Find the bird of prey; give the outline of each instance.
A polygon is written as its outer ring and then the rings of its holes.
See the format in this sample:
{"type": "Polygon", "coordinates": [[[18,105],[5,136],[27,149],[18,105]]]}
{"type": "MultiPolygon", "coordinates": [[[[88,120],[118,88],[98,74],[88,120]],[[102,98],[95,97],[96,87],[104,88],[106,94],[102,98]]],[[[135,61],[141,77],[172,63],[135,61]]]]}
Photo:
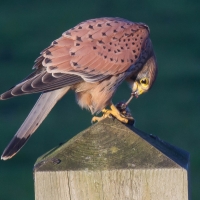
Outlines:
{"type": "MultiPolygon", "coordinates": [[[[63,33],[61,37],[51,43],[49,47],[42,51],[40,56],[37,58],[33,67],[34,71],[19,83],[4,93],[0,95],[0,99],[2,100],[21,95],[41,92],[42,93],[35,105],[28,116],[2,154],[1,159],[6,160],[14,156],[22,147],[39,126],[60,98],[70,90],[74,90],[77,102],[81,107],[90,110],[92,114],[103,112],[103,118],[109,115],[112,115],[122,122],[127,123],[127,118],[116,108],[112,102],[112,98],[119,85],[126,79],[131,89],[131,98],[139,95],[149,90],[155,81],[157,73],[157,67],[156,60],[151,41],[149,36],[150,32],[148,26],[143,23],[136,23],[120,18],[98,18],[85,21],[63,33]],[[109,105],[111,109],[106,109],[109,105]]],[[[102,118],[94,117],[91,121],[100,121],[102,118]]]]}

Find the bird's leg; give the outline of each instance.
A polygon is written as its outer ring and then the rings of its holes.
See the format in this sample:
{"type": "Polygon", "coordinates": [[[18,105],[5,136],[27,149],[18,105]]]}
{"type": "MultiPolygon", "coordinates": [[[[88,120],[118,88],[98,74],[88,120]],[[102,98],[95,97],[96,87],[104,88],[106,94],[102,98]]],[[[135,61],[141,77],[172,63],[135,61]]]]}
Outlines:
{"type": "Polygon", "coordinates": [[[120,121],[124,123],[128,123],[128,119],[121,113],[120,112],[115,106],[114,104],[111,104],[110,108],[112,109],[110,110],[106,111],[110,113],[108,114],[110,114],[116,118],[120,121]]]}
{"type": "Polygon", "coordinates": [[[106,118],[106,117],[110,117],[112,116],[116,118],[120,121],[127,124],[134,124],[134,119],[131,115],[130,111],[128,107],[128,105],[134,97],[138,98],[138,94],[136,92],[132,92],[131,95],[131,97],[124,103],[118,103],[116,106],[112,103],[111,102],[110,109],[105,109],[105,107],[102,111],[103,115],[102,117],[96,117],[96,116],[92,118],[92,123],[94,122],[98,122],[106,118]]]}
{"type": "Polygon", "coordinates": [[[119,111],[115,106],[114,104],[111,104],[110,109],[104,109],[102,110],[103,116],[101,117],[94,117],[92,118],[92,122],[100,121],[105,118],[108,117],[113,116],[119,120],[120,121],[124,123],[128,123],[128,119],[123,115],[119,112],[119,111]]]}
{"type": "Polygon", "coordinates": [[[102,111],[103,115],[100,117],[94,116],[91,121],[93,123],[98,122],[108,117],[109,119],[111,117],[109,113],[107,112],[108,110],[107,109],[103,109],[102,111]]]}

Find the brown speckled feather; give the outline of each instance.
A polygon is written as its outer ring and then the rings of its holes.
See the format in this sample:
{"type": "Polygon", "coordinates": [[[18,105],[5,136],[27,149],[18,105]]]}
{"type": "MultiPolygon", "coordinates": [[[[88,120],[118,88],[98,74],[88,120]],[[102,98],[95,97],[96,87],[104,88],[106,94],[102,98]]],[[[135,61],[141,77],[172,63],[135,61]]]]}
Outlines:
{"type": "MultiPolygon", "coordinates": [[[[80,73],[83,71],[95,75],[101,74],[108,75],[113,75],[124,72],[138,60],[147,39],[149,35],[149,30],[147,26],[141,23],[135,23],[118,18],[101,18],[94,20],[89,20],[79,24],[73,28],[63,33],[62,37],[54,41],[49,48],[42,52],[44,59],[42,64],[46,67],[48,72],[59,72],[66,73],[71,71],[78,72],[84,80],[84,74],[80,73]]],[[[37,67],[37,61],[35,66],[37,67]]]]}

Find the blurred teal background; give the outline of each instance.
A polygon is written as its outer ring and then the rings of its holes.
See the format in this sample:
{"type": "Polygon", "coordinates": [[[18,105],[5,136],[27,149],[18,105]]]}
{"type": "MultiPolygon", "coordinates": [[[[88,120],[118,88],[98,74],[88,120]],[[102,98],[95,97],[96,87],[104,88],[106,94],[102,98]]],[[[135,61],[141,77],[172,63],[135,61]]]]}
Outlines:
{"type": "MultiPolygon", "coordinates": [[[[78,23],[87,19],[107,16],[120,17],[134,21],[147,23],[151,30],[151,37],[157,57],[159,68],[159,72],[157,80],[151,91],[132,101],[130,107],[136,120],[136,127],[146,132],[151,133],[172,144],[190,152],[191,156],[191,192],[193,200],[199,199],[200,193],[200,124],[200,94],[199,90],[200,82],[200,0],[170,0],[166,1],[152,0],[98,0],[94,1],[84,0],[73,1],[69,0],[46,1],[42,0],[38,1],[13,0],[1,1],[0,1],[0,69],[1,74],[0,83],[0,94],[11,87],[30,73],[34,60],[38,57],[40,52],[65,31],[78,23]]],[[[0,161],[0,199],[5,200],[17,199],[22,200],[34,200],[34,184],[32,171],[34,163],[38,157],[60,143],[69,139],[82,130],[90,126],[91,114],[79,108],[75,102],[74,94],[70,91],[56,106],[37,131],[24,147],[13,159],[6,161],[0,161]]],[[[0,102],[0,152],[2,152],[28,114],[40,94],[19,97],[0,102]]],[[[114,102],[127,99],[130,95],[130,91],[125,82],[119,89],[114,98],[114,102]]]]}

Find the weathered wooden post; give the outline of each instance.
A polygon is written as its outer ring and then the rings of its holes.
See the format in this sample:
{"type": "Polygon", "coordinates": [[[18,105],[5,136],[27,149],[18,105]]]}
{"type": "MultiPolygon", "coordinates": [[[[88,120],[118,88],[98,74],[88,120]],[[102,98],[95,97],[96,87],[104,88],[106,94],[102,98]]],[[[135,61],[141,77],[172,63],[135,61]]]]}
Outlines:
{"type": "Polygon", "coordinates": [[[39,158],[36,163],[34,168],[35,188],[35,199],[38,200],[128,200],[188,200],[188,174],[189,154],[151,135],[142,132],[133,127],[127,126],[116,120],[110,119],[106,119],[83,131],[69,141],[55,148],[39,158]]]}

